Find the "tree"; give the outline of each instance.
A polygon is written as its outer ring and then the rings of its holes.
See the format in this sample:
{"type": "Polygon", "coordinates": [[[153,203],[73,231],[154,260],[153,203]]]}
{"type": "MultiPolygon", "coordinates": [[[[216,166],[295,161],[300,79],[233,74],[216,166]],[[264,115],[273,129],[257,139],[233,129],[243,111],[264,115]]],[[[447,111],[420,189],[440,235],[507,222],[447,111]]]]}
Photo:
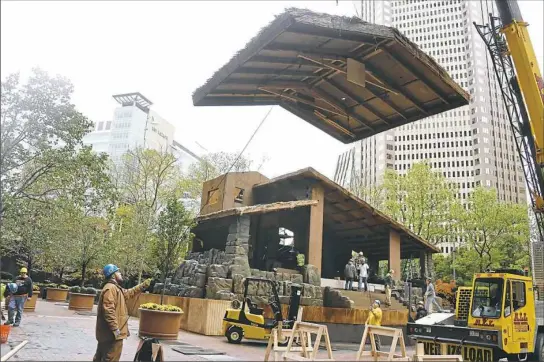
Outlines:
{"type": "Polygon", "coordinates": [[[6,213],[2,227],[2,255],[8,255],[15,256],[19,262],[23,262],[31,274],[34,267],[43,267],[44,256],[52,241],[54,225],[52,221],[51,215],[53,208],[51,204],[40,203],[32,200],[15,200],[10,211],[6,213]]]}
{"type": "Polygon", "coordinates": [[[113,173],[116,186],[120,196],[121,206],[117,209],[114,219],[114,239],[116,253],[119,255],[125,266],[130,266],[131,271],[137,270],[139,282],[144,270],[148,269],[151,256],[151,243],[150,237],[151,233],[156,227],[158,212],[161,206],[165,204],[168,199],[181,197],[183,187],[181,171],[177,164],[177,160],[170,152],[158,151],[150,149],[137,148],[127,152],[123,157],[121,163],[113,166],[113,173]]]}
{"type": "MultiPolygon", "coordinates": [[[[54,191],[49,193],[50,197],[49,203],[55,208],[55,212],[52,216],[56,223],[55,232],[58,238],[55,242],[62,245],[62,249],[52,248],[48,251],[53,253],[61,251],[63,257],[61,262],[65,266],[69,266],[81,271],[82,277],[81,282],[83,286],[88,268],[99,262],[106,245],[105,241],[109,236],[109,229],[108,220],[111,216],[111,212],[117,201],[117,195],[108,173],[109,164],[107,155],[94,153],[89,147],[83,147],[70,159],[65,162],[66,168],[56,169],[38,182],[33,185],[32,190],[39,192],[45,189],[54,191]]],[[[59,258],[52,255],[48,255],[55,260],[59,258]]],[[[52,265],[50,269],[55,269],[52,265]]]]}
{"type": "Polygon", "coordinates": [[[167,203],[166,207],[162,210],[158,219],[158,228],[155,242],[154,253],[157,263],[159,269],[163,278],[163,289],[161,295],[161,303],[162,305],[165,289],[165,284],[166,278],[170,273],[179,263],[187,251],[190,243],[195,235],[191,233],[191,229],[194,225],[194,219],[181,202],[175,199],[170,199],[167,203]]]}
{"type": "MultiPolygon", "coordinates": [[[[472,260],[477,266],[479,272],[484,272],[487,268],[497,268],[505,255],[512,257],[528,252],[529,228],[529,223],[527,209],[524,205],[498,202],[495,189],[486,189],[479,187],[469,197],[469,209],[459,219],[459,226],[469,249],[475,253],[476,260],[472,260]],[[511,245],[516,245],[512,250],[511,245]]],[[[512,262],[503,261],[503,266],[512,262]]]]}
{"type": "Polygon", "coordinates": [[[397,221],[408,227],[418,236],[435,243],[440,243],[446,236],[451,235],[456,223],[457,214],[462,207],[455,197],[457,191],[454,185],[446,180],[441,173],[433,171],[427,163],[416,163],[405,175],[401,175],[394,171],[387,169],[382,185],[369,188],[362,187],[360,181],[356,182],[355,191],[359,197],[366,201],[372,206],[385,213],[397,221]]]}
{"type": "Polygon", "coordinates": [[[215,153],[210,153],[202,157],[200,161],[191,165],[187,173],[184,175],[183,190],[189,192],[192,198],[200,200],[202,195],[202,184],[207,181],[218,177],[228,172],[238,172],[259,171],[267,160],[265,157],[257,164],[252,160],[236,153],[217,152],[215,153]]]}
{"type": "Polygon", "coordinates": [[[42,200],[48,197],[49,190],[42,190],[41,194],[30,191],[34,184],[58,169],[62,169],[80,144],[83,137],[91,128],[92,123],[75,108],[70,102],[73,86],[67,79],[59,76],[51,77],[45,72],[34,68],[34,72],[26,84],[22,85],[18,74],[11,74],[1,84],[2,93],[1,102],[0,171],[0,221],[8,203],[6,199],[18,199],[22,198],[42,200]]]}

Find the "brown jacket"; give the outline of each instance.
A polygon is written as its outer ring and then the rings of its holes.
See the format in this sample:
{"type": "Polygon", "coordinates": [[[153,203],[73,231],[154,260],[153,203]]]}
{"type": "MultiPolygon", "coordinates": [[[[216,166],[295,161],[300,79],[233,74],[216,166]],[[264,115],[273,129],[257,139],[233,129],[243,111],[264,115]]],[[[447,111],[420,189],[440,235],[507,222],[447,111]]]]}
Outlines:
{"type": "Polygon", "coordinates": [[[129,338],[128,321],[129,317],[126,302],[142,292],[143,287],[141,284],[133,288],[127,290],[119,286],[114,280],[110,280],[104,286],[101,293],[98,304],[96,328],[96,338],[99,343],[129,338]],[[115,332],[118,328],[120,331],[120,335],[116,337],[115,332]]]}

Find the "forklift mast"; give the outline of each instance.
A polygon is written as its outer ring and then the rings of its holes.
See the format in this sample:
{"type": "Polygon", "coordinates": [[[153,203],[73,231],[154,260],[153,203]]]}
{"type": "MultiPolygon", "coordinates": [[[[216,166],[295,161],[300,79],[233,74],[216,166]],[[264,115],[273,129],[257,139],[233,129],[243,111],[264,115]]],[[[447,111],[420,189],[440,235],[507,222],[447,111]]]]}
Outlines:
{"type": "Polygon", "coordinates": [[[299,308],[300,308],[301,294],[302,287],[300,285],[296,284],[292,284],[291,287],[291,292],[289,304],[289,308],[288,315],[286,319],[293,322],[297,321],[299,308]]]}

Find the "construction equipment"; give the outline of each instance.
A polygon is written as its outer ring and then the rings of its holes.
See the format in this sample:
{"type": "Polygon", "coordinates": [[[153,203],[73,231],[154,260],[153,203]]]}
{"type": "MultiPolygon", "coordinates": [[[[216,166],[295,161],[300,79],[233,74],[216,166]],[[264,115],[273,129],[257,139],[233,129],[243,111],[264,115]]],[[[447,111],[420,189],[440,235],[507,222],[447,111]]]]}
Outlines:
{"type": "Polygon", "coordinates": [[[532,263],[532,274],[535,286],[539,289],[539,299],[544,300],[544,85],[533,47],[527,30],[528,24],[524,22],[516,0],[495,0],[500,17],[489,15],[490,23],[485,26],[474,24],[485,43],[491,58],[507,113],[513,132],[531,198],[536,221],[535,235],[539,239],[532,243],[530,251],[532,263]]]}
{"type": "Polygon", "coordinates": [[[223,321],[223,332],[229,343],[240,343],[243,338],[254,340],[269,340],[272,329],[278,327],[281,335],[281,328],[291,329],[297,319],[301,296],[301,286],[296,284],[291,284],[291,292],[289,304],[289,309],[286,318],[284,318],[275,282],[268,279],[250,278],[246,278],[244,282],[244,291],[243,300],[240,308],[227,309],[223,321]],[[272,293],[272,298],[268,300],[274,316],[273,320],[264,318],[264,310],[251,301],[248,295],[248,291],[250,283],[268,284],[272,293]],[[249,309],[246,311],[246,304],[249,309]]]}
{"type": "Polygon", "coordinates": [[[464,360],[477,361],[496,361],[503,358],[544,362],[544,302],[535,300],[532,280],[526,272],[514,270],[497,270],[492,272],[476,274],[471,288],[462,288],[457,294],[456,313],[435,313],[407,325],[408,336],[424,344],[425,354],[438,355],[463,355],[464,360]]]}

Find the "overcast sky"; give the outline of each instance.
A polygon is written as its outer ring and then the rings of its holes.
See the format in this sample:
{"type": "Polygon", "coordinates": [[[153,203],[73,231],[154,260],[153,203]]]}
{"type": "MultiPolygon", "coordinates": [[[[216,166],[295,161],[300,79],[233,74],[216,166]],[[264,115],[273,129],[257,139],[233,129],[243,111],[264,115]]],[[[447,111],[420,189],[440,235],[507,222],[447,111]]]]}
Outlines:
{"type": "MultiPolygon", "coordinates": [[[[204,152],[195,145],[195,141],[210,151],[240,151],[267,111],[269,107],[193,107],[191,95],[194,90],[201,85],[239,50],[264,26],[286,7],[295,6],[332,14],[355,15],[359,1],[322,1],[240,1],[236,2],[144,1],[61,1],[57,2],[1,1],[1,66],[2,80],[8,73],[20,71],[24,76],[36,65],[51,73],[61,74],[71,79],[75,86],[74,102],[80,110],[94,121],[111,119],[116,104],[110,95],[138,91],[153,102],[156,111],[176,126],[176,139],[198,153],[204,152]]],[[[336,158],[347,146],[280,108],[276,106],[245,153],[253,158],[270,157],[262,170],[269,178],[310,166],[332,177],[336,158]]],[[[531,24],[529,29],[541,69],[543,65],[543,0],[519,1],[524,20],[531,24]]]]}

